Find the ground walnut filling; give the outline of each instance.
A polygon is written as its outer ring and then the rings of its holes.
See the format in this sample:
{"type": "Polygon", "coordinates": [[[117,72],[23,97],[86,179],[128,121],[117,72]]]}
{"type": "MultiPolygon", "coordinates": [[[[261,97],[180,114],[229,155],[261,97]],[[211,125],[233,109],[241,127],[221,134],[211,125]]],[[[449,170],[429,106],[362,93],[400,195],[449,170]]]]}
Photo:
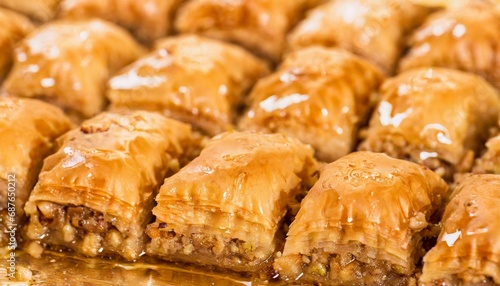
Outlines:
{"type": "Polygon", "coordinates": [[[340,254],[327,253],[320,250],[316,249],[309,255],[295,255],[290,257],[287,266],[290,273],[300,273],[299,277],[303,281],[315,281],[321,283],[340,285],[416,285],[416,279],[407,274],[410,270],[399,265],[395,265],[387,261],[374,259],[367,257],[358,257],[348,252],[340,254]]]}
{"type": "Polygon", "coordinates": [[[470,277],[463,279],[465,277],[458,277],[456,274],[448,278],[438,279],[431,282],[421,284],[424,286],[453,286],[457,285],[466,286],[491,286],[498,285],[489,277],[481,275],[470,277]]]}
{"type": "Polygon", "coordinates": [[[469,152],[464,157],[460,163],[455,166],[446,161],[436,157],[422,158],[421,155],[421,150],[416,148],[403,139],[398,137],[395,137],[390,140],[382,140],[368,144],[365,141],[361,146],[360,150],[369,150],[375,152],[382,152],[392,157],[415,162],[420,163],[432,170],[446,180],[453,180],[453,175],[457,172],[464,172],[471,169],[471,168],[474,163],[474,152],[469,152]]]}
{"type": "Polygon", "coordinates": [[[220,235],[195,232],[187,234],[176,233],[173,229],[169,228],[167,223],[159,223],[157,222],[148,226],[146,232],[153,239],[147,250],[148,254],[168,260],[178,260],[203,264],[212,265],[228,268],[237,271],[251,271],[266,263],[271,256],[274,250],[274,246],[262,247],[257,247],[248,242],[235,238],[226,238],[220,235]]]}
{"type": "Polygon", "coordinates": [[[31,214],[29,223],[25,230],[26,236],[30,239],[39,241],[54,249],[67,248],[87,256],[115,256],[119,255],[128,260],[132,260],[137,259],[143,250],[143,246],[145,241],[145,236],[140,238],[132,236],[128,237],[120,232],[115,226],[116,218],[106,215],[83,206],[64,206],[49,202],[39,202],[37,205],[37,212],[31,214]]]}

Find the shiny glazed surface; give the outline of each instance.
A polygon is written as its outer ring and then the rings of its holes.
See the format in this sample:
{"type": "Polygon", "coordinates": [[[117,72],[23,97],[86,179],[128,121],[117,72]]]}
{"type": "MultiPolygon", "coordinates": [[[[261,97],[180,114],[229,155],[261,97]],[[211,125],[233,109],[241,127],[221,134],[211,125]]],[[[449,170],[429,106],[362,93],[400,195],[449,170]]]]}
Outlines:
{"type": "Polygon", "coordinates": [[[211,135],[215,135],[231,128],[236,114],[235,110],[245,93],[255,82],[259,78],[269,73],[267,64],[243,49],[237,46],[194,35],[184,35],[164,39],[157,42],[155,50],[122,70],[109,80],[107,94],[111,102],[111,108],[141,109],[159,111],[169,116],[192,124],[211,135]]]}
{"type": "Polygon", "coordinates": [[[355,241],[376,250],[369,257],[373,259],[382,259],[410,270],[414,267],[415,262],[414,252],[418,246],[418,233],[425,228],[431,216],[441,205],[442,200],[449,187],[439,176],[423,166],[406,161],[391,158],[384,154],[367,152],[355,152],[321,168],[319,179],[303,200],[299,211],[289,230],[282,257],[276,260],[275,267],[281,274],[290,279],[294,279],[301,276],[300,267],[302,261],[292,262],[299,265],[298,271],[287,258],[298,254],[311,255],[316,249],[329,253],[342,253],[342,246],[346,247],[349,242],[355,241]]]}
{"type": "Polygon", "coordinates": [[[409,41],[410,50],[400,63],[400,70],[406,70],[417,67],[430,66],[437,66],[457,69],[475,73],[485,78],[495,86],[500,89],[500,2],[487,0],[483,1],[470,1],[436,13],[430,16],[423,25],[416,30],[409,41]]]}
{"type": "Polygon", "coordinates": [[[59,7],[58,17],[69,19],[87,19],[97,17],[113,22],[126,28],[143,41],[150,42],[166,35],[170,31],[170,27],[173,11],[182,0],[144,0],[140,1],[134,0],[63,0],[59,7]]]}
{"type": "Polygon", "coordinates": [[[250,106],[240,121],[239,125],[241,129],[281,133],[296,137],[305,143],[310,144],[316,149],[316,156],[321,160],[329,162],[348,154],[353,148],[359,124],[366,119],[371,108],[375,101],[376,91],[383,78],[379,70],[368,62],[349,53],[338,49],[330,49],[319,47],[312,47],[288,54],[275,73],[260,80],[253,89],[248,99],[250,106]]]}
{"type": "Polygon", "coordinates": [[[14,47],[16,43],[34,29],[34,25],[24,16],[15,12],[6,9],[0,8],[0,28],[0,84],[11,68],[14,47]]]}
{"type": "Polygon", "coordinates": [[[174,175],[165,180],[156,199],[158,205],[152,210],[158,221],[166,222],[177,231],[182,232],[187,226],[207,226],[206,233],[224,230],[224,235],[269,246],[286,213],[288,207],[302,190],[315,181],[311,174],[316,170],[316,163],[313,157],[313,149],[295,139],[279,134],[266,134],[243,132],[229,132],[217,136],[207,143],[199,156],[174,175]]]}
{"type": "Polygon", "coordinates": [[[31,194],[30,201],[32,205],[39,201],[48,201],[63,205],[85,206],[117,217],[121,227],[132,227],[136,224],[144,224],[143,220],[149,215],[157,189],[169,167],[169,163],[182,155],[184,148],[191,138],[190,126],[164,117],[158,114],[141,111],[130,113],[102,113],[96,117],[83,122],[81,126],[67,133],[59,139],[59,148],[56,153],[46,158],[38,182],[31,194]]]}
{"type": "Polygon", "coordinates": [[[3,89],[10,94],[23,97],[41,98],[55,104],[68,111],[84,118],[92,116],[103,110],[105,103],[104,91],[105,81],[120,68],[134,60],[144,51],[125,30],[113,24],[99,20],[92,20],[72,21],[58,20],[39,27],[20,42],[16,48],[13,68],[3,85],[3,89]]]}
{"type": "Polygon", "coordinates": [[[366,131],[366,139],[360,146],[360,150],[369,150],[377,152],[394,152],[393,156],[406,156],[416,162],[425,162],[437,158],[452,165],[460,172],[467,172],[472,166],[472,159],[482,147],[483,142],[487,139],[489,129],[496,124],[500,110],[500,100],[497,91],[483,79],[475,75],[449,69],[437,68],[419,68],[402,73],[384,83],[381,89],[381,100],[372,116],[369,127],[366,131]]]}
{"type": "Polygon", "coordinates": [[[320,0],[238,0],[234,1],[216,0],[192,0],[180,9],[175,22],[176,30],[183,33],[196,33],[239,44],[276,62],[280,59],[285,43],[286,34],[300,18],[306,9],[317,4],[320,0]]]}
{"type": "Polygon", "coordinates": [[[318,45],[330,47],[335,46],[347,49],[367,59],[376,64],[387,74],[391,74],[400,55],[405,33],[422,22],[427,14],[427,9],[413,4],[405,0],[335,0],[326,3],[310,11],[305,19],[299,23],[289,36],[289,47],[294,50],[307,46],[318,45]]]}
{"type": "Polygon", "coordinates": [[[447,279],[453,280],[453,276],[457,276],[466,282],[479,283],[489,280],[484,275],[491,277],[496,284],[500,284],[499,264],[500,258],[500,210],[499,206],[500,200],[500,178],[495,175],[472,175],[461,182],[458,187],[453,193],[450,201],[447,205],[442,219],[443,227],[437,243],[424,257],[424,266],[421,281],[431,286],[433,281],[441,281],[447,279]]]}
{"type": "Polygon", "coordinates": [[[40,101],[31,99],[22,99],[11,97],[0,97],[0,205],[0,209],[5,209],[7,206],[7,186],[6,181],[16,181],[16,205],[21,213],[21,209],[28,198],[31,189],[35,183],[42,164],[42,160],[53,151],[56,138],[69,130],[71,126],[69,118],[60,109],[56,107],[40,101]],[[15,179],[9,179],[9,174],[15,174],[15,179]]]}

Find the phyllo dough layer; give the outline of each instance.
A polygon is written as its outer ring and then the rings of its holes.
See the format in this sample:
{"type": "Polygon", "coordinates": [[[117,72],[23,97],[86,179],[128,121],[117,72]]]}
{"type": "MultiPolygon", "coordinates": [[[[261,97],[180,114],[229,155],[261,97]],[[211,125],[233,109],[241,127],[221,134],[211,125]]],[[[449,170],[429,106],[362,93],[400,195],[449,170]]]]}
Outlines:
{"type": "Polygon", "coordinates": [[[87,256],[121,256],[128,260],[137,259],[142,252],[147,237],[143,231],[152,218],[151,211],[157,191],[168,171],[176,171],[179,167],[179,161],[191,144],[192,136],[190,126],[167,118],[159,114],[142,111],[128,113],[103,113],[82,123],[80,127],[69,132],[61,138],[59,150],[54,154],[46,158],[38,181],[25,208],[26,212],[31,218],[25,232],[28,238],[57,248],[61,246],[87,256]]]}
{"type": "Polygon", "coordinates": [[[79,118],[88,118],[100,112],[105,106],[104,90],[106,81],[115,71],[136,59],[142,53],[142,49],[126,31],[111,23],[100,20],[67,21],[61,20],[41,26],[31,33],[19,43],[15,50],[14,64],[11,72],[5,81],[3,87],[10,94],[23,97],[40,98],[57,105],[79,118]]]}
{"type": "Polygon", "coordinates": [[[297,204],[297,200],[314,182],[315,163],[312,149],[296,140],[279,134],[243,133],[233,132],[221,134],[209,141],[199,156],[176,174],[166,179],[156,199],[158,204],[153,210],[157,222],[148,226],[147,233],[152,239],[147,250],[148,254],[167,260],[213,265],[238,271],[257,271],[268,261],[276,250],[280,239],[280,227],[287,211],[297,204]]]}
{"type": "Polygon", "coordinates": [[[391,73],[401,53],[405,34],[413,28],[421,23],[427,14],[428,9],[413,4],[409,1],[403,0],[332,0],[310,11],[306,19],[299,23],[289,36],[289,42],[290,48],[295,49],[313,45],[336,46],[347,49],[375,63],[387,73],[391,73]]]}
{"type": "Polygon", "coordinates": [[[440,206],[448,187],[440,177],[425,167],[411,162],[391,158],[384,154],[365,152],[355,152],[321,168],[319,179],[303,200],[299,212],[290,227],[282,256],[275,261],[274,266],[283,279],[311,281],[344,285],[400,285],[414,273],[416,263],[423,254],[422,241],[431,216],[440,206]]]}
{"type": "Polygon", "coordinates": [[[500,175],[471,175],[461,182],[452,194],[450,202],[447,204],[442,221],[443,227],[437,243],[424,257],[423,273],[420,279],[421,285],[500,285],[500,175]]]}
{"type": "Polygon", "coordinates": [[[0,26],[2,30],[0,32],[0,85],[7,74],[13,61],[14,55],[13,51],[16,43],[34,29],[34,26],[28,18],[15,12],[0,8],[0,26]]]}
{"type": "Polygon", "coordinates": [[[142,41],[146,42],[150,42],[166,35],[170,31],[170,27],[174,11],[183,0],[144,0],[140,1],[136,0],[63,0],[60,5],[59,13],[59,17],[70,19],[84,19],[98,17],[113,22],[126,28],[142,41]]]}
{"type": "Polygon", "coordinates": [[[0,246],[4,246],[7,241],[8,237],[3,228],[10,220],[7,210],[15,207],[16,215],[16,223],[20,223],[24,213],[23,208],[35,183],[42,164],[43,159],[53,151],[55,139],[71,128],[70,121],[59,108],[37,100],[8,97],[0,97],[0,246]]]}
{"type": "Polygon", "coordinates": [[[473,0],[460,5],[454,6],[430,16],[424,24],[414,33],[409,42],[410,49],[408,53],[402,60],[400,66],[400,70],[407,70],[415,67],[432,66],[438,66],[458,69],[478,74],[485,78],[498,88],[500,88],[500,2],[487,0],[483,1],[473,0]]]}
{"type": "Polygon", "coordinates": [[[393,157],[415,161],[426,165],[449,180],[454,172],[468,172],[472,167],[475,158],[489,134],[489,128],[493,127],[497,121],[500,110],[500,100],[499,95],[495,89],[479,76],[450,69],[436,68],[420,68],[408,71],[386,81],[381,88],[381,100],[371,119],[370,125],[365,134],[366,140],[360,145],[359,149],[386,153],[393,157]]]}
{"type": "Polygon", "coordinates": [[[176,29],[183,33],[197,33],[227,41],[237,43],[258,54],[277,62],[280,58],[284,47],[286,34],[300,18],[303,14],[305,9],[319,2],[319,0],[238,0],[234,1],[220,0],[192,0],[180,8],[175,24],[176,29]]]}
{"type": "Polygon", "coordinates": [[[241,98],[254,83],[261,77],[269,73],[267,65],[262,61],[240,47],[214,40],[193,35],[183,35],[158,41],[155,50],[127,67],[110,79],[107,95],[111,102],[111,108],[123,108],[159,111],[170,117],[190,123],[211,135],[215,135],[232,128],[237,105],[241,102],[241,98]]]}
{"type": "Polygon", "coordinates": [[[13,10],[27,15],[28,16],[33,18],[38,21],[44,22],[53,19],[56,13],[60,0],[0,0],[0,5],[13,10]]]}
{"type": "Polygon", "coordinates": [[[284,60],[276,72],[269,76],[260,80],[249,95],[250,107],[240,122],[240,128],[247,130],[257,130],[267,132],[278,132],[293,136],[314,147],[318,158],[323,161],[330,162],[351,152],[357,136],[357,131],[359,124],[367,119],[368,113],[376,100],[375,96],[379,85],[383,79],[382,75],[378,68],[358,57],[338,49],[330,49],[319,47],[311,47],[289,54],[284,60]]]}

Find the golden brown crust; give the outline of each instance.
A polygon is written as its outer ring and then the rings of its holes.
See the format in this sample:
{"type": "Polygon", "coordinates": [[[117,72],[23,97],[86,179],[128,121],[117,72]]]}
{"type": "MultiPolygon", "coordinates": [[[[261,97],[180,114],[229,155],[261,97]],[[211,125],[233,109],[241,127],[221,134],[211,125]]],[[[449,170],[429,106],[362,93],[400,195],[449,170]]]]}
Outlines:
{"type": "Polygon", "coordinates": [[[488,280],[492,279],[496,284],[500,284],[500,220],[500,210],[498,206],[500,202],[500,178],[496,175],[471,175],[461,182],[452,195],[450,201],[446,207],[442,221],[443,227],[436,246],[425,255],[423,273],[420,280],[424,285],[434,285],[435,281],[455,280],[457,286],[466,283],[482,285],[488,285],[488,280]]]}
{"type": "Polygon", "coordinates": [[[194,0],[189,2],[180,9],[175,24],[176,29],[183,33],[197,33],[239,44],[256,53],[264,56],[276,62],[280,59],[285,44],[285,36],[291,27],[299,20],[305,9],[319,2],[318,0],[239,0],[235,1],[215,0],[194,0]]]}
{"type": "Polygon", "coordinates": [[[359,146],[359,150],[368,150],[378,152],[385,152],[395,157],[408,159],[426,164],[434,170],[441,168],[443,164],[458,172],[468,172],[472,167],[474,155],[478,153],[488,135],[488,130],[496,124],[500,110],[500,100],[495,89],[480,77],[459,71],[441,68],[420,68],[405,72],[385,82],[381,89],[381,100],[371,119],[370,125],[366,132],[366,140],[359,146]]]}
{"type": "Polygon", "coordinates": [[[149,43],[159,38],[167,35],[170,31],[170,27],[174,11],[183,0],[144,0],[144,1],[130,0],[63,0],[60,5],[58,16],[67,19],[85,19],[97,17],[113,22],[126,28],[134,34],[141,41],[149,43]]]}
{"type": "MultiPolygon", "coordinates": [[[[158,205],[152,210],[157,219],[156,225],[147,232],[153,239],[149,254],[170,258],[169,248],[159,248],[160,244],[153,228],[159,228],[159,223],[165,223],[165,230],[188,236],[192,233],[199,233],[210,236],[214,235],[226,239],[240,240],[248,244],[251,250],[260,253],[250,267],[254,272],[276,249],[276,235],[288,208],[296,201],[296,197],[315,181],[312,175],[316,168],[312,149],[296,140],[280,134],[267,134],[243,132],[223,133],[209,141],[199,156],[176,174],[166,179],[156,199],[158,205]]],[[[226,263],[218,266],[238,270],[247,265],[247,260],[226,263]]],[[[209,259],[211,264],[216,263],[220,253],[214,249],[209,259]]],[[[186,260],[190,261],[190,253],[184,255],[186,260]]]]}
{"type": "Polygon", "coordinates": [[[144,51],[125,30],[108,22],[97,20],[68,21],[60,20],[41,26],[20,42],[15,51],[14,65],[11,72],[5,81],[3,87],[5,91],[16,96],[41,98],[57,105],[70,112],[78,114],[85,118],[95,115],[103,109],[105,104],[104,90],[105,82],[115,71],[136,59],[144,51]]]}
{"type": "Polygon", "coordinates": [[[404,37],[407,32],[422,22],[427,13],[428,9],[413,4],[405,0],[337,0],[328,2],[310,11],[306,19],[299,23],[289,36],[289,46],[293,50],[313,45],[320,45],[329,47],[336,46],[347,49],[377,64],[385,73],[390,74],[400,55],[404,37]]]}
{"type": "MultiPolygon", "coordinates": [[[[59,139],[60,143],[59,150],[54,154],[46,158],[37,183],[26,206],[26,212],[32,217],[28,229],[28,238],[43,240],[48,228],[37,229],[35,226],[39,225],[40,215],[38,211],[41,203],[48,202],[64,206],[82,206],[114,218],[113,225],[117,230],[137,240],[142,239],[146,225],[151,220],[151,210],[154,204],[154,197],[167,171],[179,168],[179,160],[184,154],[191,143],[192,137],[190,126],[151,112],[139,111],[128,113],[103,113],[82,123],[80,127],[69,132],[59,139]]],[[[124,256],[128,259],[136,259],[141,251],[137,250],[124,256]]]]}
{"type": "Polygon", "coordinates": [[[56,13],[60,0],[0,0],[0,5],[5,7],[27,15],[28,16],[33,18],[38,21],[45,22],[53,19],[56,13]]]}
{"type": "Polygon", "coordinates": [[[348,154],[352,149],[356,139],[357,129],[360,123],[366,119],[371,108],[375,101],[375,93],[383,78],[381,73],[376,67],[362,59],[342,50],[317,47],[311,47],[289,54],[275,73],[259,81],[252,91],[249,97],[250,107],[240,122],[239,127],[246,130],[256,130],[266,132],[278,132],[293,136],[305,143],[310,144],[316,149],[316,156],[321,160],[329,162],[348,154]]]}
{"type": "Polygon", "coordinates": [[[414,33],[409,42],[410,50],[400,63],[400,70],[408,70],[416,67],[437,66],[458,69],[478,74],[500,89],[500,4],[493,1],[484,0],[482,1],[470,1],[436,13],[428,18],[424,24],[414,33]]]}
{"type": "Polygon", "coordinates": [[[13,50],[16,43],[34,29],[34,26],[29,19],[22,15],[6,9],[0,8],[0,25],[1,29],[0,36],[0,84],[8,72],[11,66],[14,56],[13,50]]]}
{"type": "Polygon", "coordinates": [[[107,95],[111,102],[111,108],[122,108],[139,109],[159,111],[170,117],[190,123],[211,135],[217,134],[232,128],[236,107],[245,93],[254,83],[259,78],[269,73],[269,68],[265,63],[240,47],[210,39],[192,35],[183,35],[158,41],[154,51],[130,65],[109,80],[107,95]]]}
{"type": "Polygon", "coordinates": [[[6,208],[7,204],[7,181],[15,181],[16,193],[15,203],[20,213],[36,181],[43,159],[52,152],[55,143],[55,139],[70,129],[71,125],[69,120],[59,108],[37,100],[29,99],[21,99],[13,97],[0,97],[0,209],[6,208]]]}
{"type": "MultiPolygon", "coordinates": [[[[310,262],[294,261],[294,256],[301,255],[312,256],[314,251],[338,255],[350,253],[360,262],[367,263],[362,257],[380,261],[386,261],[399,273],[407,276],[411,275],[421,254],[421,231],[426,228],[431,215],[439,208],[443,197],[447,193],[448,186],[439,176],[423,166],[389,157],[384,154],[365,152],[355,152],[323,167],[320,171],[320,178],[304,199],[295,220],[290,227],[282,257],[276,260],[274,267],[284,278],[296,279],[310,262]],[[352,246],[351,242],[358,242],[364,247],[352,246]]],[[[326,281],[347,283],[354,280],[354,276],[336,278],[332,276],[323,277],[327,274],[326,270],[320,278],[326,281]]]]}

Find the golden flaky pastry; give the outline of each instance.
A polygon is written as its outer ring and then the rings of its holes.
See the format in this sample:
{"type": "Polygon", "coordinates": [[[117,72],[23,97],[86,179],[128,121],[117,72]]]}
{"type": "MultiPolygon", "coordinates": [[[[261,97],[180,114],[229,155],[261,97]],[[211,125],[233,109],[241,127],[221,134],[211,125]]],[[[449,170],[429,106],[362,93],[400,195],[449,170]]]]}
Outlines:
{"type": "Polygon", "coordinates": [[[381,88],[381,100],[371,119],[370,125],[365,134],[366,140],[359,146],[359,150],[368,150],[378,152],[384,152],[394,157],[407,159],[424,164],[449,179],[453,172],[468,172],[473,164],[473,158],[477,155],[488,135],[488,130],[496,124],[500,110],[500,98],[496,90],[484,80],[476,75],[454,70],[441,68],[421,68],[408,71],[386,81],[381,88]]]}
{"type": "Polygon", "coordinates": [[[0,97],[0,199],[0,246],[7,242],[8,238],[5,234],[3,227],[9,222],[8,209],[15,209],[16,214],[15,219],[16,224],[20,221],[23,215],[23,208],[35,183],[44,158],[53,152],[55,139],[71,128],[70,121],[59,108],[37,100],[8,97],[0,97]]]}
{"type": "Polygon", "coordinates": [[[57,105],[78,117],[89,117],[95,115],[104,108],[105,100],[104,92],[106,80],[116,71],[120,68],[136,59],[144,51],[126,31],[116,25],[100,20],[65,21],[61,20],[41,26],[20,42],[15,50],[14,64],[11,72],[5,81],[3,87],[9,94],[24,97],[40,98],[57,105]]]}
{"type": "Polygon", "coordinates": [[[113,22],[126,28],[142,41],[146,42],[150,42],[166,35],[170,30],[173,14],[177,6],[184,0],[82,0],[63,0],[60,5],[59,13],[59,17],[70,19],[85,19],[94,17],[98,17],[113,22]]]}
{"type": "Polygon", "coordinates": [[[256,271],[268,260],[277,249],[280,236],[279,230],[288,208],[297,203],[295,198],[304,193],[314,182],[313,173],[316,169],[312,148],[284,135],[276,134],[246,133],[233,132],[222,134],[209,141],[199,156],[176,174],[166,179],[156,199],[158,204],[153,210],[157,222],[148,226],[147,233],[153,239],[147,250],[150,255],[158,256],[163,259],[213,265],[238,271],[256,271]]]}
{"type": "Polygon", "coordinates": [[[55,139],[70,129],[71,125],[69,120],[59,108],[37,100],[27,99],[23,99],[12,97],[0,97],[0,195],[0,209],[5,208],[7,199],[6,197],[8,186],[9,174],[13,174],[15,178],[16,192],[16,202],[17,206],[23,206],[28,197],[30,192],[36,181],[43,159],[52,152],[55,139]]]}
{"type": "Polygon", "coordinates": [[[125,68],[109,80],[107,94],[111,104],[111,108],[123,108],[159,111],[170,117],[190,123],[208,133],[214,135],[232,128],[237,106],[249,88],[261,77],[269,73],[269,69],[265,63],[240,47],[215,40],[192,35],[183,35],[158,41],[154,51],[125,68]]]}
{"type": "Polygon", "coordinates": [[[384,154],[367,152],[355,152],[321,168],[319,179],[303,200],[299,212],[290,227],[282,256],[275,261],[274,267],[284,279],[297,279],[345,285],[400,285],[413,274],[416,264],[423,253],[422,238],[432,215],[440,207],[442,199],[448,188],[447,184],[436,174],[425,167],[411,162],[391,158],[384,154]]]}
{"type": "Polygon", "coordinates": [[[320,0],[237,0],[233,1],[221,0],[192,0],[181,8],[176,19],[175,26],[178,31],[184,33],[197,33],[239,44],[256,53],[277,62],[280,58],[284,47],[286,34],[301,17],[306,9],[316,4],[320,0]]]}
{"type": "Polygon", "coordinates": [[[367,118],[369,112],[375,101],[375,93],[383,78],[377,67],[362,59],[347,52],[337,49],[330,49],[319,47],[311,47],[289,54],[275,73],[259,81],[250,95],[250,107],[240,122],[240,128],[268,132],[278,132],[293,136],[305,143],[310,144],[316,149],[316,156],[321,160],[330,162],[350,153],[356,140],[358,125],[367,118]]]}
{"type": "Polygon", "coordinates": [[[500,175],[473,175],[466,178],[453,193],[450,201],[446,207],[442,221],[443,227],[437,243],[424,257],[423,273],[420,279],[423,285],[500,285],[500,207],[500,175]]]}
{"type": "Polygon", "coordinates": [[[437,66],[457,69],[475,73],[485,78],[499,89],[500,87],[500,4],[485,0],[469,1],[467,4],[448,9],[437,13],[429,17],[423,26],[418,29],[410,39],[409,44],[410,50],[400,63],[400,70],[408,70],[416,67],[437,66]]]}
{"type": "Polygon", "coordinates": [[[289,45],[291,49],[298,49],[310,45],[337,46],[347,49],[375,63],[387,73],[391,73],[401,53],[405,34],[414,27],[420,24],[426,16],[428,9],[412,4],[406,0],[334,0],[322,5],[309,12],[307,18],[298,24],[289,37],[289,45]]]}
{"type": "Polygon", "coordinates": [[[80,127],[69,132],[59,139],[60,143],[59,150],[54,154],[46,158],[38,181],[25,208],[26,212],[30,217],[29,224],[26,228],[26,237],[51,246],[63,246],[87,256],[106,255],[119,255],[128,260],[137,259],[143,250],[145,239],[144,231],[152,216],[151,211],[157,191],[168,171],[176,171],[179,167],[179,160],[191,143],[192,135],[190,126],[155,113],[139,111],[130,113],[104,113],[83,122],[80,127]]]}
{"type": "Polygon", "coordinates": [[[0,8],[0,82],[1,83],[11,67],[14,55],[13,51],[16,43],[35,28],[28,18],[15,12],[6,9],[0,8]]]}
{"type": "Polygon", "coordinates": [[[35,19],[35,20],[43,22],[53,19],[57,11],[58,5],[61,0],[0,0],[0,5],[13,10],[17,11],[35,19]]]}

